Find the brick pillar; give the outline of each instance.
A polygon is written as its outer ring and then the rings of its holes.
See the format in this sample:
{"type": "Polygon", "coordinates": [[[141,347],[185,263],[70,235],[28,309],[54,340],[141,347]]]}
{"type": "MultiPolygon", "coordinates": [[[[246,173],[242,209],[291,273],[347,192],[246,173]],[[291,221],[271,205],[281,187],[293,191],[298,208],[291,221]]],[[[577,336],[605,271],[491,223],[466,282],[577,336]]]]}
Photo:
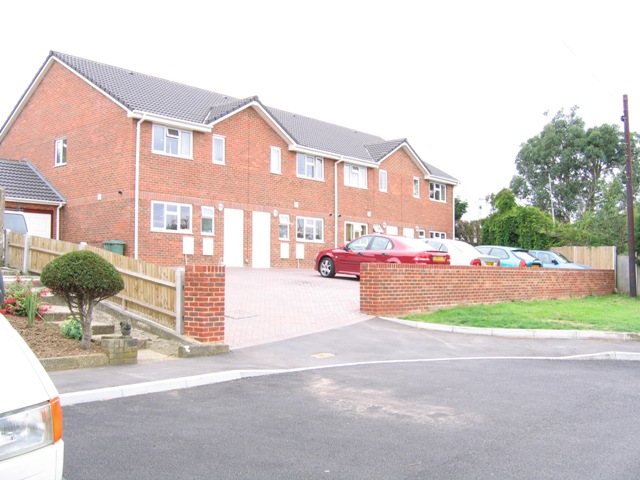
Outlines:
{"type": "Polygon", "coordinates": [[[184,334],[204,343],[224,343],[224,338],[225,288],[225,266],[214,266],[192,265],[185,267],[184,292],[184,334]]]}

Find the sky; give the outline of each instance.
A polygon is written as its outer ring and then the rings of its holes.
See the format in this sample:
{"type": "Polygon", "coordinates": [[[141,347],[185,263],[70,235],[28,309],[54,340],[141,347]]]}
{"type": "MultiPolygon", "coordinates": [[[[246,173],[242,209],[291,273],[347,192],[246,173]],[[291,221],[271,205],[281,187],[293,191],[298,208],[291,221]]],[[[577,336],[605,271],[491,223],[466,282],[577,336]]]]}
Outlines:
{"type": "Polygon", "coordinates": [[[633,0],[610,0],[603,2],[564,0],[527,2],[486,0],[433,1],[429,0],[325,0],[318,2],[275,0],[193,1],[136,0],[103,2],[34,0],[6,2],[2,9],[3,25],[0,31],[0,125],[6,120],[51,50],[62,52],[240,98],[257,95],[264,104],[382,137],[386,140],[405,138],[421,158],[459,180],[454,194],[469,203],[468,221],[489,214],[484,198],[509,186],[520,145],[538,134],[558,111],[576,106],[587,127],[616,123],[622,131],[623,95],[628,95],[630,129],[640,132],[640,34],[636,25],[640,18],[640,2],[633,0]]]}

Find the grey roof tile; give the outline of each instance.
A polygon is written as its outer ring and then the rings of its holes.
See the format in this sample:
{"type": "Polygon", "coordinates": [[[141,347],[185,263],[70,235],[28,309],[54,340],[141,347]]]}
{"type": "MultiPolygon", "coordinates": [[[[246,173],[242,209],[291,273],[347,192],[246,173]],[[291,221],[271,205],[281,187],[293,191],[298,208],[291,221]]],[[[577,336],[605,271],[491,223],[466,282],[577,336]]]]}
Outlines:
{"type": "MultiPolygon", "coordinates": [[[[377,163],[386,155],[403,143],[407,139],[387,141],[378,136],[262,105],[257,96],[241,99],[178,83],[58,52],[51,51],[51,55],[61,61],[131,111],[140,111],[191,122],[207,125],[252,102],[258,102],[291,138],[300,146],[367,162],[377,163]]],[[[419,159],[430,172],[437,171],[442,178],[457,182],[455,178],[419,159]]]]}
{"type": "Polygon", "coordinates": [[[27,160],[18,160],[0,159],[0,186],[5,188],[5,195],[7,200],[21,200],[62,204],[65,203],[65,199],[42,175],[33,164],[27,160]]]}

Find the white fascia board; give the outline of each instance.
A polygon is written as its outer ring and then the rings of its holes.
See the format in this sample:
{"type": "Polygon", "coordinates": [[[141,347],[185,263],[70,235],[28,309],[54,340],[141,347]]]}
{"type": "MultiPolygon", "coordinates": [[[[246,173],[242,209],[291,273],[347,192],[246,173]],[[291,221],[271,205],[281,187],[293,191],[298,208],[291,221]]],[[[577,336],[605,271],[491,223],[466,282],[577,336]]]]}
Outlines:
{"type": "Polygon", "coordinates": [[[58,202],[52,201],[36,200],[28,198],[10,197],[6,197],[6,202],[12,202],[26,204],[43,205],[62,206],[66,205],[66,202],[58,202]]]}
{"type": "Polygon", "coordinates": [[[254,108],[261,118],[266,121],[277,134],[289,145],[295,144],[295,141],[263,107],[259,102],[251,101],[245,105],[223,116],[209,124],[211,127],[227,119],[248,108],[254,108]]]}
{"type": "Polygon", "coordinates": [[[425,179],[429,176],[429,172],[425,165],[421,162],[418,156],[414,150],[406,143],[408,142],[403,142],[390,152],[382,159],[378,162],[381,163],[392,155],[399,150],[403,149],[407,152],[409,156],[418,167],[423,174],[425,179]]]}
{"type": "Polygon", "coordinates": [[[289,145],[289,150],[297,153],[301,153],[333,160],[340,161],[351,164],[371,168],[379,168],[378,164],[364,160],[319,150],[306,147],[295,144],[293,145],[289,145]]]}
{"type": "Polygon", "coordinates": [[[460,182],[451,180],[451,179],[441,177],[434,175],[425,175],[424,178],[426,180],[435,181],[441,183],[450,185],[455,186],[459,185],[460,182]]]}
{"type": "Polygon", "coordinates": [[[203,124],[177,119],[160,115],[134,110],[136,111],[127,111],[127,117],[135,119],[143,119],[150,122],[180,129],[209,133],[212,131],[211,127],[203,124]]]}

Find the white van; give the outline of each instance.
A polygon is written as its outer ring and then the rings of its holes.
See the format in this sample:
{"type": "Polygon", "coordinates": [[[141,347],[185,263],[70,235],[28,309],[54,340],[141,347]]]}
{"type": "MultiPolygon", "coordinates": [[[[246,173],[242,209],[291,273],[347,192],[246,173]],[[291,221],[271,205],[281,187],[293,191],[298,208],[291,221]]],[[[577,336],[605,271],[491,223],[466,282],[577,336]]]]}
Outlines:
{"type": "Polygon", "coordinates": [[[4,316],[0,315],[0,383],[2,390],[0,397],[0,479],[25,480],[61,480],[63,472],[64,448],[62,437],[62,410],[57,390],[36,356],[4,316]]]}
{"type": "Polygon", "coordinates": [[[22,212],[16,212],[4,211],[4,228],[13,232],[23,234],[28,233],[28,229],[26,219],[22,212]]]}

